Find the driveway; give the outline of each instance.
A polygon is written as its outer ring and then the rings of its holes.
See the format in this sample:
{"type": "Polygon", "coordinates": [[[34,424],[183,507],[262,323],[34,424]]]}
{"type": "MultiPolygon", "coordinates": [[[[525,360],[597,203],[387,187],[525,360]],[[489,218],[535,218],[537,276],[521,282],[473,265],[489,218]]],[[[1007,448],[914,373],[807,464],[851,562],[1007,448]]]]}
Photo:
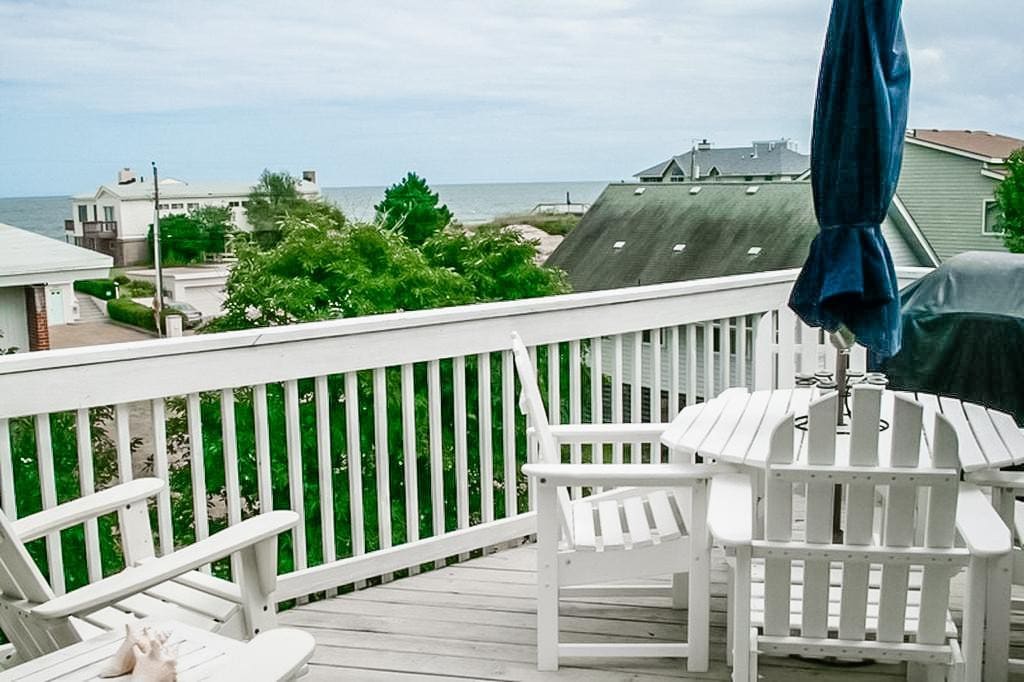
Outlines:
{"type": "Polygon", "coordinates": [[[82,323],[54,326],[49,327],[50,348],[55,349],[107,344],[144,340],[156,337],[142,331],[133,329],[109,322],[87,322],[82,323]]]}

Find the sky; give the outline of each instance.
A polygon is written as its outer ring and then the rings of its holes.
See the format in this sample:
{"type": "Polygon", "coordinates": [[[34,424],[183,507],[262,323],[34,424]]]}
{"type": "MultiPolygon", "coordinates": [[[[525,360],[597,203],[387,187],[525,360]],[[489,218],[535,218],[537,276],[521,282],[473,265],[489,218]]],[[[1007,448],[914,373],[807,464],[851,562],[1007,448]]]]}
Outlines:
{"type": "MultiPolygon", "coordinates": [[[[745,146],[755,139],[791,137],[807,152],[818,63],[829,9],[828,0],[394,0],[387,2],[245,0],[150,2],[0,0],[0,197],[56,195],[92,191],[128,165],[148,176],[151,160],[159,163],[161,175],[191,180],[254,180],[262,170],[317,170],[321,186],[388,185],[413,169],[433,183],[624,179],[705,137],[718,146],[745,146]]],[[[1024,1],[905,0],[904,18],[913,72],[910,127],[982,129],[1024,138],[1024,48],[1020,39],[1024,1]]]]}

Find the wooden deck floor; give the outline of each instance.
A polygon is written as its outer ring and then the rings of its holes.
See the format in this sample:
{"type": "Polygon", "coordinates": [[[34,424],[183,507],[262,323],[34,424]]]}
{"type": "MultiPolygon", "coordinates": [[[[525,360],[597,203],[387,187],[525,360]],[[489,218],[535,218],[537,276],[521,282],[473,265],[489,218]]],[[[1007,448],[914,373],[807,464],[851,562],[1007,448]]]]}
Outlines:
{"type": "MultiPolygon", "coordinates": [[[[571,660],[556,673],[537,673],[535,666],[535,550],[529,545],[296,608],[281,614],[281,624],[299,627],[314,635],[318,645],[312,661],[310,680],[529,680],[552,679],[600,681],[606,680],[729,679],[729,670],[724,663],[725,615],[725,565],[719,558],[713,577],[712,597],[711,666],[707,673],[686,673],[685,662],[678,659],[571,660]]],[[[685,612],[671,608],[668,600],[649,598],[625,604],[613,599],[563,600],[561,625],[563,640],[642,641],[679,639],[683,635],[685,612]]],[[[795,682],[838,678],[859,682],[904,679],[903,665],[874,665],[846,668],[828,667],[798,660],[761,657],[762,679],[795,682]]]]}

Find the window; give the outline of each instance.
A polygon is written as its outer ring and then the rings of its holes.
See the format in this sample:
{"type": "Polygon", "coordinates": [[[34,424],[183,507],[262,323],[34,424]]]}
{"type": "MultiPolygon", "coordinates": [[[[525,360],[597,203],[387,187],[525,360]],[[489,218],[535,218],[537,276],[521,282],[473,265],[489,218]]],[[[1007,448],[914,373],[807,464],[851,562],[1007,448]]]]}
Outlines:
{"type": "Polygon", "coordinates": [[[191,211],[192,210],[197,210],[200,206],[198,202],[187,203],[187,209],[191,211]]]}
{"type": "Polygon", "coordinates": [[[104,217],[104,221],[108,222],[112,222],[115,220],[114,207],[112,206],[104,206],[103,209],[104,217]]]}
{"type": "Polygon", "coordinates": [[[240,201],[230,201],[228,204],[229,207],[235,208],[240,206],[240,201]]]}
{"type": "Polygon", "coordinates": [[[88,221],[88,207],[85,205],[80,205],[77,207],[78,211],[78,220],[81,224],[88,221]]]}
{"type": "Polygon", "coordinates": [[[161,210],[166,210],[169,208],[169,204],[163,203],[158,205],[158,209],[161,210]]]}
{"type": "Polygon", "coordinates": [[[659,176],[643,176],[639,178],[641,183],[650,183],[661,182],[662,178],[659,176]]]}
{"type": "Polygon", "coordinates": [[[674,175],[670,177],[670,181],[673,182],[685,182],[686,180],[685,176],[681,175],[674,175]]]}
{"type": "Polygon", "coordinates": [[[170,205],[170,209],[175,210],[179,210],[184,208],[183,203],[171,203],[170,205]]]}
{"type": "Polygon", "coordinates": [[[241,202],[242,207],[246,207],[246,209],[249,205],[249,201],[246,200],[241,202]]]}
{"type": "Polygon", "coordinates": [[[766,182],[768,182],[775,181],[775,177],[772,175],[767,175],[763,177],[766,182]]]}
{"type": "Polygon", "coordinates": [[[753,180],[753,176],[745,176],[744,179],[745,182],[752,182],[753,180]]]}
{"type": "Polygon", "coordinates": [[[999,224],[1002,219],[1002,214],[997,203],[993,200],[985,200],[983,203],[983,213],[982,234],[991,235],[1002,235],[1003,231],[999,228],[999,224]]]}

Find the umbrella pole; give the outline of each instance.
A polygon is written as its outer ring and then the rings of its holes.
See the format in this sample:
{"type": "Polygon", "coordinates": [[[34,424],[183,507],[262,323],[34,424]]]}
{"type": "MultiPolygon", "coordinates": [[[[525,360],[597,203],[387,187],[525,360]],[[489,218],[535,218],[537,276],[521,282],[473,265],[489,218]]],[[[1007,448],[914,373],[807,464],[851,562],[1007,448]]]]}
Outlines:
{"type": "MultiPolygon", "coordinates": [[[[836,349],[836,385],[838,393],[836,422],[838,426],[843,426],[845,422],[845,408],[849,392],[847,373],[849,368],[850,350],[854,342],[855,337],[851,331],[844,325],[830,334],[830,341],[836,349]]],[[[833,542],[839,544],[843,543],[843,531],[841,522],[842,506],[842,486],[836,485],[834,490],[833,501],[833,542]]]]}

